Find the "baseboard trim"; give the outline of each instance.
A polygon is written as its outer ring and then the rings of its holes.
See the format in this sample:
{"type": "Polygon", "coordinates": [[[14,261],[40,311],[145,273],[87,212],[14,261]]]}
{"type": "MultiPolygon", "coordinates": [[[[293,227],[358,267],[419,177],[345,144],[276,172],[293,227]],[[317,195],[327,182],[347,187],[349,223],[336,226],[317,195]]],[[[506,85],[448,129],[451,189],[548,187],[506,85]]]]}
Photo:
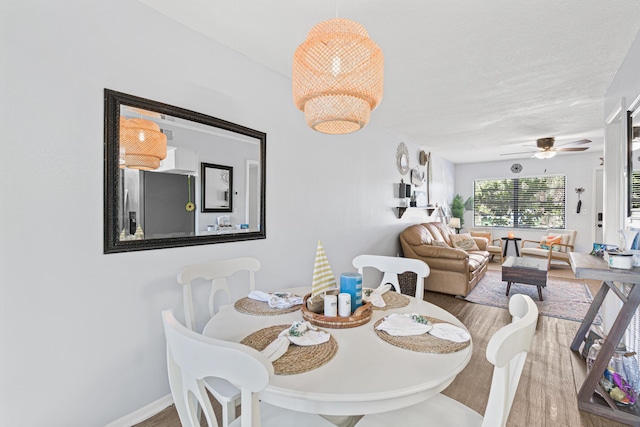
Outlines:
{"type": "Polygon", "coordinates": [[[173,404],[172,394],[169,394],[131,413],[106,425],[105,427],[130,427],[143,421],[144,421],[160,412],[173,404]]]}

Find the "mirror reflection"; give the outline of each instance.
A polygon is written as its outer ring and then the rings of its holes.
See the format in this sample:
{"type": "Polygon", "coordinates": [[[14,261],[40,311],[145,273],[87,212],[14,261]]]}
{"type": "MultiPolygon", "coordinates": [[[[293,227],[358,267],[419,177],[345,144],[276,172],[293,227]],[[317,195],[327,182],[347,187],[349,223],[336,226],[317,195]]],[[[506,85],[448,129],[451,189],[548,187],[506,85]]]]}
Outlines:
{"type": "Polygon", "coordinates": [[[202,114],[105,89],[106,136],[105,141],[105,253],[264,238],[265,166],[266,134],[202,114]]]}
{"type": "Polygon", "coordinates": [[[640,212],[640,105],[636,105],[635,108],[628,112],[628,169],[631,173],[628,173],[628,202],[629,210],[628,215],[630,216],[633,211],[640,212]]]}

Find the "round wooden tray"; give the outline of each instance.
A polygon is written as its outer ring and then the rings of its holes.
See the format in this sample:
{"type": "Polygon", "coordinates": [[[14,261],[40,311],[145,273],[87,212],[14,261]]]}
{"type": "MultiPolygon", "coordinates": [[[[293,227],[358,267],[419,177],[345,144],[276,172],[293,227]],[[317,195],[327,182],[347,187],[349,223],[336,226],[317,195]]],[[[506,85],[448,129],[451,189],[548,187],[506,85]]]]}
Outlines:
{"type": "Polygon", "coordinates": [[[336,329],[343,328],[350,328],[360,326],[365,324],[371,320],[373,310],[370,302],[366,302],[348,317],[341,317],[325,316],[322,314],[315,313],[307,309],[307,299],[311,297],[310,293],[304,296],[301,311],[303,318],[312,324],[323,327],[336,329]]]}

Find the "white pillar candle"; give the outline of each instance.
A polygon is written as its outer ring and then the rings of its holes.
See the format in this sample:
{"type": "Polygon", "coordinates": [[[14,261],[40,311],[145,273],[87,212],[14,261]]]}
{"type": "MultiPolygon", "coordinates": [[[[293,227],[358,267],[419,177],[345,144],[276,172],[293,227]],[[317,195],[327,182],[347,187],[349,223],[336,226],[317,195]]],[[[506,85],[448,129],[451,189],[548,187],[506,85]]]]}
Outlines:
{"type": "Polygon", "coordinates": [[[340,293],[338,296],[338,315],[342,317],[346,317],[350,316],[351,312],[351,295],[347,293],[340,293]]]}
{"type": "Polygon", "coordinates": [[[324,300],[324,315],[333,317],[337,316],[337,296],[335,295],[325,295],[324,300]]]}

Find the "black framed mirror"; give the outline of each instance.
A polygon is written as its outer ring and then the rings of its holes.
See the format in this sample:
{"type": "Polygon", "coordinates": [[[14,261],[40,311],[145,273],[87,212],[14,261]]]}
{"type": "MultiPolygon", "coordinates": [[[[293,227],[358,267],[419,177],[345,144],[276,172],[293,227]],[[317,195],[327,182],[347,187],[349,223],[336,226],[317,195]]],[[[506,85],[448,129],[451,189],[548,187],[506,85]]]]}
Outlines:
{"type": "Polygon", "coordinates": [[[220,243],[266,238],[265,220],[266,188],[266,134],[225,120],[166,104],[111,90],[105,88],[104,105],[104,253],[110,253],[220,243]]]}
{"type": "Polygon", "coordinates": [[[627,216],[640,216],[640,95],[631,105],[627,113],[627,165],[626,169],[627,187],[627,216]]]}

